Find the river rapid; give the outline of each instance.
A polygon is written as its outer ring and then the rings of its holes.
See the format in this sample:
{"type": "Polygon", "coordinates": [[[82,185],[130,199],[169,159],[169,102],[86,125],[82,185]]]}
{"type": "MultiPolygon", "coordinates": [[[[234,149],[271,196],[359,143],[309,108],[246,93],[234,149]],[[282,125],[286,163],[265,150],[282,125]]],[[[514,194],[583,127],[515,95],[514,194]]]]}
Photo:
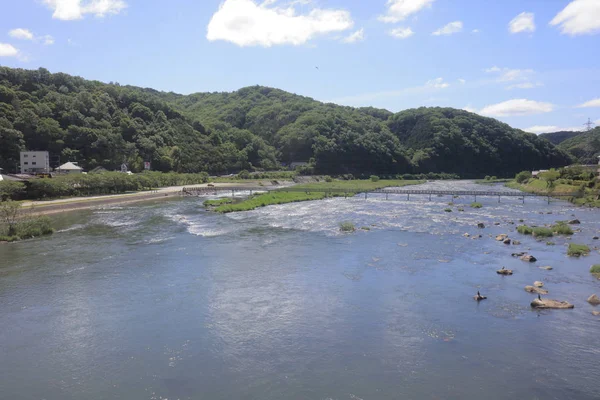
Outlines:
{"type": "MultiPolygon", "coordinates": [[[[248,212],[220,215],[204,210],[201,198],[185,198],[103,208],[54,216],[58,230],[53,236],[0,246],[0,399],[87,399],[224,399],[600,399],[600,320],[586,300],[593,293],[600,295],[600,281],[589,273],[590,265],[599,263],[600,210],[578,208],[559,200],[533,199],[478,197],[484,208],[471,209],[472,198],[393,196],[370,194],[367,200],[362,196],[271,206],[248,212]],[[553,237],[554,246],[514,231],[522,218],[527,225],[542,225],[577,218],[581,221],[573,238],[553,237]],[[536,296],[523,290],[535,281],[543,281],[550,298],[574,303],[574,310],[535,311],[528,306],[536,296]],[[593,250],[588,257],[567,258],[566,245],[571,242],[589,245],[593,250]],[[348,234],[339,233],[339,225],[346,220],[371,229],[348,234]],[[539,260],[528,264],[510,254],[527,250],[539,260]],[[521,245],[505,245],[494,237],[504,232],[521,245]],[[515,271],[513,276],[498,276],[495,271],[503,266],[515,271]],[[478,290],[489,299],[478,303],[472,299],[478,290]]],[[[410,188],[472,190],[489,190],[488,186],[460,181],[428,183],[410,188]]]]}

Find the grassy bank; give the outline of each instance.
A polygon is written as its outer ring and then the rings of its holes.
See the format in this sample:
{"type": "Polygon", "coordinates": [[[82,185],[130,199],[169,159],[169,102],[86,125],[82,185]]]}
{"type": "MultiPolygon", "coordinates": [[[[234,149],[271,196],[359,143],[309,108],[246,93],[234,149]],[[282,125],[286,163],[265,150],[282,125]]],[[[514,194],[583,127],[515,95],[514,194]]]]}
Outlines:
{"type": "Polygon", "coordinates": [[[306,190],[303,192],[287,192],[283,189],[253,196],[237,204],[226,204],[216,207],[215,211],[222,213],[236,212],[241,211],[249,211],[261,207],[272,205],[315,200],[320,200],[329,197],[336,197],[348,195],[389,187],[398,187],[423,183],[423,181],[383,180],[375,182],[368,180],[354,180],[350,181],[338,181],[311,183],[294,186],[294,189],[306,190]],[[333,193],[311,192],[318,189],[319,190],[327,189],[338,190],[343,190],[343,192],[333,193]]]}
{"type": "Polygon", "coordinates": [[[564,200],[566,199],[574,204],[589,207],[600,207],[600,201],[598,198],[597,190],[591,189],[586,187],[582,187],[582,184],[571,184],[564,180],[559,180],[552,188],[548,188],[547,184],[545,181],[538,179],[533,179],[524,183],[518,183],[514,180],[505,184],[506,187],[523,191],[528,193],[545,194],[549,193],[553,197],[559,198],[564,200]],[[575,194],[575,196],[565,197],[565,195],[572,195],[575,194]]]}
{"type": "Polygon", "coordinates": [[[12,242],[52,234],[54,230],[51,225],[50,219],[45,216],[32,218],[23,218],[18,221],[14,227],[14,231],[10,232],[8,226],[5,224],[0,225],[0,242],[12,242]]]}

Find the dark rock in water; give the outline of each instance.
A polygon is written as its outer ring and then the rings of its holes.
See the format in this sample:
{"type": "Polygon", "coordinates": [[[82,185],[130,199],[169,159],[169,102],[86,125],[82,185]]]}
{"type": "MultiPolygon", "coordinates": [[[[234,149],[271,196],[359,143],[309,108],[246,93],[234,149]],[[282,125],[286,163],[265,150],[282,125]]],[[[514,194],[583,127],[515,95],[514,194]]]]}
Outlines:
{"type": "Polygon", "coordinates": [[[574,219],[574,220],[569,221],[568,224],[575,225],[577,225],[581,223],[578,219],[574,219]]]}
{"type": "Polygon", "coordinates": [[[526,286],[524,290],[530,293],[541,294],[548,294],[548,291],[544,289],[539,288],[532,286],[526,286]]]}
{"type": "Polygon", "coordinates": [[[512,244],[515,245],[520,245],[521,243],[521,242],[517,240],[513,240],[512,244]]]}
{"type": "Polygon", "coordinates": [[[497,274],[504,275],[512,275],[513,273],[513,271],[512,270],[504,269],[496,270],[497,274]]]}
{"type": "Polygon", "coordinates": [[[509,221],[508,224],[513,225],[515,224],[514,221],[509,221]]]}
{"type": "Polygon", "coordinates": [[[494,225],[497,226],[501,224],[499,222],[495,222],[494,225]]]}
{"type": "Polygon", "coordinates": [[[512,253],[512,257],[521,257],[527,254],[524,252],[520,252],[518,253],[512,253]]]}
{"type": "Polygon", "coordinates": [[[519,258],[523,261],[530,262],[536,262],[537,260],[534,256],[530,255],[524,255],[519,258]]]}
{"type": "Polygon", "coordinates": [[[531,308],[548,309],[571,309],[575,306],[567,302],[547,299],[534,299],[531,303],[531,308]]]}
{"type": "Polygon", "coordinates": [[[487,299],[487,297],[486,296],[476,295],[475,294],[474,299],[477,301],[479,301],[487,299]]]}
{"type": "Polygon", "coordinates": [[[552,211],[548,211],[546,214],[550,215],[554,213],[552,211]]]}
{"type": "Polygon", "coordinates": [[[600,238],[600,237],[596,236],[595,237],[594,235],[593,240],[599,240],[600,238]]]}
{"type": "Polygon", "coordinates": [[[595,294],[593,294],[587,299],[588,303],[592,304],[593,305],[599,305],[600,303],[600,298],[595,294]]]}
{"type": "Polygon", "coordinates": [[[521,223],[525,221],[522,219],[520,219],[519,222],[521,222],[521,223]]]}
{"type": "Polygon", "coordinates": [[[482,229],[486,228],[485,227],[484,223],[478,223],[477,226],[478,228],[482,229]]]}
{"type": "Polygon", "coordinates": [[[511,244],[511,239],[507,238],[503,241],[504,244],[509,245],[511,244]]]}

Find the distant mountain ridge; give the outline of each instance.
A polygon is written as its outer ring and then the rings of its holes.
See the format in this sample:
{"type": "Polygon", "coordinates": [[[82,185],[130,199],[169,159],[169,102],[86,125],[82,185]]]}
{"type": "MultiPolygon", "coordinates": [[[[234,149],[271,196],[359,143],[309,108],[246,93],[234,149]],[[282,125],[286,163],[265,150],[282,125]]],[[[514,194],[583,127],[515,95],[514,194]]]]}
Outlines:
{"type": "Polygon", "coordinates": [[[247,87],[231,93],[198,93],[187,95],[161,92],[151,89],[91,81],[61,73],[53,74],[44,69],[32,71],[0,67],[0,167],[12,169],[21,149],[47,150],[64,161],[76,161],[86,169],[102,166],[114,170],[125,158],[133,171],[143,170],[143,161],[151,161],[153,169],[165,171],[222,173],[256,169],[270,170],[293,161],[309,161],[313,171],[320,174],[388,175],[434,172],[456,173],[464,177],[478,177],[486,175],[511,176],[520,171],[563,166],[570,162],[569,156],[548,141],[495,120],[462,110],[438,107],[411,109],[396,113],[370,107],[356,108],[324,103],[277,89],[260,86],[247,87]]]}
{"type": "Polygon", "coordinates": [[[539,135],[549,141],[555,145],[558,145],[566,140],[576,136],[582,133],[581,131],[557,131],[559,132],[544,133],[539,135]]]}
{"type": "Polygon", "coordinates": [[[557,147],[570,154],[573,158],[574,162],[581,164],[597,164],[600,153],[600,126],[588,131],[574,132],[556,132],[539,135],[557,145],[557,147]]]}

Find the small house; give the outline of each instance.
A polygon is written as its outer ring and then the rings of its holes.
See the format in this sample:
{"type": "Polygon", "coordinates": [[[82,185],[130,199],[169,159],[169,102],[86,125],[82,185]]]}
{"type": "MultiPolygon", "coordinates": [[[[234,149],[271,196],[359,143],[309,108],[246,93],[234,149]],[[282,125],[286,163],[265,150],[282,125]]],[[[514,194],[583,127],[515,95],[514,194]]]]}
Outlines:
{"type": "Polygon", "coordinates": [[[67,162],[56,169],[57,172],[62,173],[73,174],[82,173],[84,169],[76,165],[76,163],[72,162],[67,162]]]}

